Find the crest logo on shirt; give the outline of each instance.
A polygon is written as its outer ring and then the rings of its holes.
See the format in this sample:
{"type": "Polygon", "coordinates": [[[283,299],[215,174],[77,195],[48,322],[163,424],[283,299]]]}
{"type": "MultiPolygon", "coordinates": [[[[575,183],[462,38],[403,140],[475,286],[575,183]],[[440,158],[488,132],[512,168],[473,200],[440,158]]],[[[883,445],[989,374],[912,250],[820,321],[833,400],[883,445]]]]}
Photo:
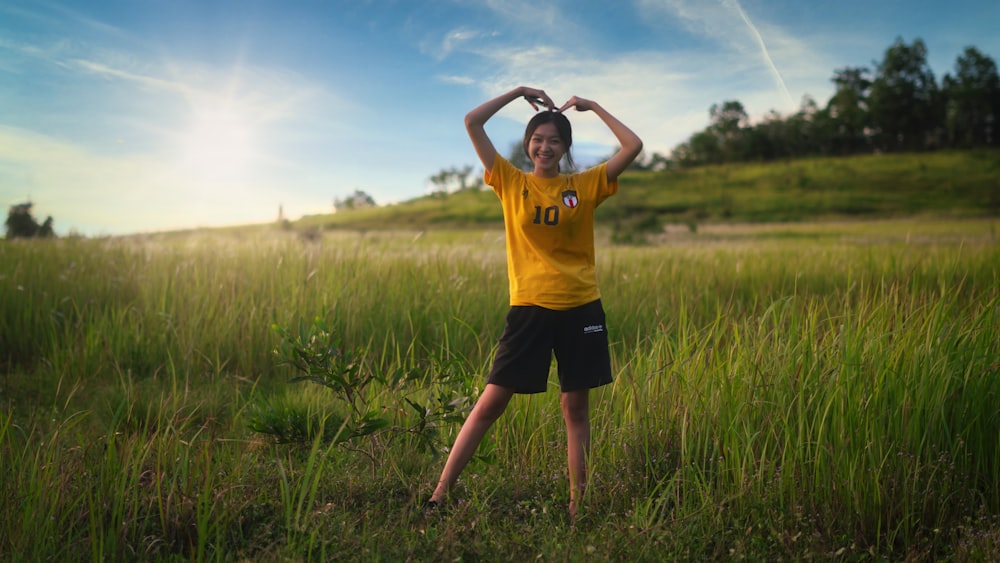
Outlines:
{"type": "Polygon", "coordinates": [[[572,209],[578,206],[579,202],[576,191],[574,190],[567,190],[562,192],[562,200],[564,204],[568,207],[572,209]]]}

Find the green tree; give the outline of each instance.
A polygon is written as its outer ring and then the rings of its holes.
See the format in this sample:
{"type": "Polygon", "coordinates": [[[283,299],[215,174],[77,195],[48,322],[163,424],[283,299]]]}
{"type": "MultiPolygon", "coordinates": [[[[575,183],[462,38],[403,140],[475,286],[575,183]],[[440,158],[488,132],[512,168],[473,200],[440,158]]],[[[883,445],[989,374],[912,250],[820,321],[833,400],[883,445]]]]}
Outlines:
{"type": "Polygon", "coordinates": [[[479,180],[479,176],[475,172],[473,166],[467,165],[460,168],[452,167],[447,169],[443,169],[436,174],[430,177],[429,180],[436,188],[436,193],[446,193],[454,191],[459,191],[477,189],[481,188],[482,184],[479,180]]]}
{"type": "Polygon", "coordinates": [[[709,128],[716,137],[721,161],[726,162],[745,160],[747,155],[746,134],[749,118],[741,102],[737,101],[726,101],[721,105],[713,104],[710,109],[711,124],[709,128]]]}
{"type": "Polygon", "coordinates": [[[672,153],[671,159],[683,167],[692,167],[723,162],[723,157],[718,137],[708,128],[691,136],[688,141],[676,147],[672,153]]]}
{"type": "Polygon", "coordinates": [[[656,171],[669,170],[673,168],[673,162],[666,156],[657,152],[653,152],[648,159],[644,160],[644,169],[649,170],[656,171]]]}
{"type": "Polygon", "coordinates": [[[742,104],[738,101],[726,101],[721,104],[713,104],[709,110],[711,124],[703,130],[691,136],[688,141],[678,146],[672,151],[670,160],[683,167],[690,167],[739,160],[745,157],[745,134],[747,130],[748,117],[742,104]]]}
{"type": "Polygon", "coordinates": [[[828,154],[830,150],[829,115],[826,110],[820,108],[814,98],[806,94],[802,99],[799,111],[789,117],[786,129],[790,132],[792,148],[789,152],[795,157],[801,157],[813,155],[828,154]]]}
{"type": "Polygon", "coordinates": [[[993,146],[998,143],[996,130],[997,122],[1000,117],[1000,79],[995,61],[971,46],[965,49],[963,53],[956,61],[953,76],[946,74],[943,80],[943,90],[946,101],[946,119],[949,144],[961,147],[984,146],[993,146]]]}
{"type": "Polygon", "coordinates": [[[831,149],[835,154],[853,154],[867,150],[869,146],[868,133],[871,127],[868,98],[872,84],[868,69],[864,67],[846,67],[835,71],[832,81],[836,86],[836,91],[829,101],[826,110],[828,114],[831,128],[831,149]]]}
{"type": "Polygon", "coordinates": [[[760,123],[756,124],[749,133],[749,144],[751,148],[753,160],[768,161],[793,156],[790,145],[787,141],[788,137],[786,120],[776,111],[772,109],[763,119],[760,123]]]}
{"type": "Polygon", "coordinates": [[[50,215],[40,226],[31,214],[33,204],[30,202],[14,205],[9,208],[8,216],[5,223],[7,239],[20,238],[50,238],[55,236],[52,217],[50,215]]]}
{"type": "Polygon", "coordinates": [[[750,160],[769,161],[781,158],[792,158],[820,154],[829,154],[831,143],[831,128],[828,112],[824,109],[820,109],[814,99],[808,95],[803,97],[798,112],[786,117],[772,109],[758,124],[741,128],[742,149],[736,158],[728,158],[727,161],[737,160],[746,161],[750,160]]]}
{"type": "Polygon", "coordinates": [[[935,147],[943,130],[944,108],[939,90],[927,61],[927,50],[923,41],[918,38],[909,46],[900,39],[887,49],[883,61],[878,65],[876,76],[872,84],[869,100],[877,148],[888,151],[907,150],[918,150],[935,147]]]}
{"type": "Polygon", "coordinates": [[[366,208],[371,207],[378,207],[373,197],[362,190],[357,189],[350,196],[343,198],[335,198],[334,202],[334,206],[337,211],[366,208]]]}

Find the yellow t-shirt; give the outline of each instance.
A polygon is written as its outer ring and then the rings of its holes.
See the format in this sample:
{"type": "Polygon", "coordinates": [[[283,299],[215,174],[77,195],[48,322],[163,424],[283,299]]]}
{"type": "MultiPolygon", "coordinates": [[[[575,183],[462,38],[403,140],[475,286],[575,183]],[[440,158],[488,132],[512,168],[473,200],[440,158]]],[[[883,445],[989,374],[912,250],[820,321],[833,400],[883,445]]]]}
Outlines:
{"type": "Polygon", "coordinates": [[[601,298],[596,279],[594,241],[594,211],[599,204],[618,191],[618,183],[607,181],[606,163],[575,174],[564,174],[552,179],[540,178],[517,168],[498,154],[491,170],[485,172],[484,179],[494,190],[501,201],[504,215],[510,299],[510,305],[534,305],[557,310],[566,310],[601,298]]]}

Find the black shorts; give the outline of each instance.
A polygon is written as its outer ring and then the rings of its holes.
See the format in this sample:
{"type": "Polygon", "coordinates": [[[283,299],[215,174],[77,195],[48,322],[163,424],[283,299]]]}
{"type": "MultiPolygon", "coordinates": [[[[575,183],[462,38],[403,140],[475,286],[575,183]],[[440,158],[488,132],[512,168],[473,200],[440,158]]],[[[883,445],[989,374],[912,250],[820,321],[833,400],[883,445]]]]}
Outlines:
{"type": "Polygon", "coordinates": [[[515,393],[538,393],[546,391],[553,351],[557,360],[560,389],[564,392],[598,387],[612,382],[608,337],[604,311],[600,300],[568,310],[553,310],[535,306],[512,306],[507,316],[505,327],[487,383],[513,389],[515,393]]]}

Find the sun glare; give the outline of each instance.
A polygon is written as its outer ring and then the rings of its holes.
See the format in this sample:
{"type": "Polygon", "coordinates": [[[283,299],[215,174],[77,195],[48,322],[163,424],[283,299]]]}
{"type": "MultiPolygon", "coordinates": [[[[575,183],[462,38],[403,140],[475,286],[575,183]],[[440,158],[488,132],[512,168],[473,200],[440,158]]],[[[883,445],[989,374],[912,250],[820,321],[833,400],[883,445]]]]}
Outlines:
{"type": "Polygon", "coordinates": [[[234,111],[225,109],[199,111],[192,129],[183,139],[183,159],[185,167],[197,177],[204,180],[234,179],[247,173],[253,152],[252,132],[247,120],[234,111]]]}

